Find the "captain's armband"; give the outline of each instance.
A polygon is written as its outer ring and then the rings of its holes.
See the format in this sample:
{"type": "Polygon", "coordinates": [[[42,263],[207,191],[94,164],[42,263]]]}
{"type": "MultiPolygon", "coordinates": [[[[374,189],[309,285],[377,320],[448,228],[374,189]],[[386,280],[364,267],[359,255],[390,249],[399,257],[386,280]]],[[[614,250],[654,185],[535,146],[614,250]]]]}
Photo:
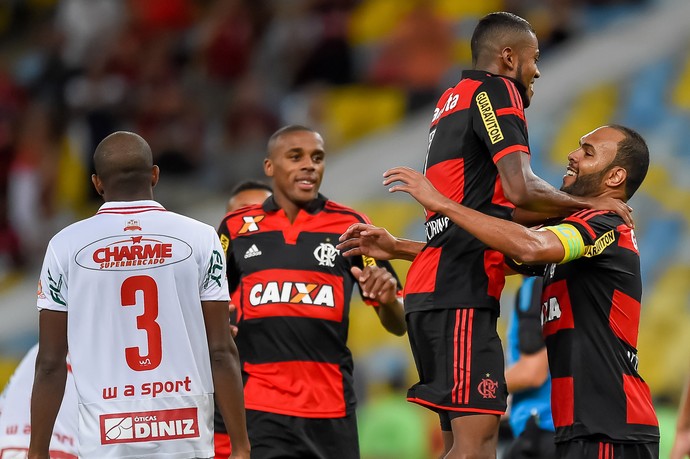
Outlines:
{"type": "Polygon", "coordinates": [[[577,229],[573,225],[564,223],[554,226],[549,226],[542,228],[555,234],[559,239],[563,246],[565,253],[565,257],[558,263],[561,264],[574,260],[583,256],[585,249],[585,245],[581,235],[577,229]]]}

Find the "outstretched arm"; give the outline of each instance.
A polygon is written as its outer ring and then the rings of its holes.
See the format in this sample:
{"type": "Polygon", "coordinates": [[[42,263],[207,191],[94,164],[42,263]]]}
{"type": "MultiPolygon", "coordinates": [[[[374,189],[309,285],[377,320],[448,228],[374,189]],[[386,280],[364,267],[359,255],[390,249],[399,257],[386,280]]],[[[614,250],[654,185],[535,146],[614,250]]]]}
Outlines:
{"type": "Polygon", "coordinates": [[[39,312],[39,350],[36,361],[36,368],[31,400],[31,433],[28,457],[32,459],[48,459],[50,442],[56,418],[58,414],[64,393],[67,375],[66,357],[68,348],[67,343],[67,312],[44,309],[39,312]]]}
{"type": "Polygon", "coordinates": [[[425,245],[423,242],[409,240],[392,236],[385,228],[375,226],[370,224],[357,223],[350,226],[339,238],[340,243],[335,247],[342,252],[342,256],[355,256],[362,255],[381,260],[401,259],[411,261],[415,258],[425,245]]]}
{"type": "Polygon", "coordinates": [[[558,190],[542,179],[534,174],[531,168],[528,155],[522,152],[517,152],[503,156],[496,164],[498,169],[506,198],[517,207],[529,211],[543,214],[546,219],[556,217],[564,217],[582,209],[610,210],[620,215],[628,226],[633,227],[632,210],[627,204],[620,200],[608,197],[577,197],[558,190]]]}
{"type": "Polygon", "coordinates": [[[227,301],[202,301],[202,309],[206,330],[210,356],[212,374],[215,391],[215,400],[222,414],[227,430],[232,442],[232,458],[250,458],[250,446],[246,426],[242,379],[238,352],[228,326],[229,320],[229,310],[227,301]]]}
{"type": "Polygon", "coordinates": [[[367,266],[363,269],[353,265],[351,272],[359,284],[364,297],[378,303],[375,309],[381,323],[387,331],[398,336],[404,335],[406,331],[406,324],[402,299],[398,294],[398,283],[396,279],[389,271],[382,267],[376,266],[367,266]]]}
{"type": "Polygon", "coordinates": [[[429,211],[445,215],[458,225],[489,246],[522,263],[532,264],[561,262],[565,255],[565,251],[559,238],[550,231],[530,229],[516,223],[493,217],[461,205],[444,196],[433,186],[429,180],[420,173],[407,167],[396,167],[384,172],[384,185],[389,185],[395,182],[402,182],[391,187],[389,191],[394,192],[401,191],[406,192],[412,196],[429,211]]]}

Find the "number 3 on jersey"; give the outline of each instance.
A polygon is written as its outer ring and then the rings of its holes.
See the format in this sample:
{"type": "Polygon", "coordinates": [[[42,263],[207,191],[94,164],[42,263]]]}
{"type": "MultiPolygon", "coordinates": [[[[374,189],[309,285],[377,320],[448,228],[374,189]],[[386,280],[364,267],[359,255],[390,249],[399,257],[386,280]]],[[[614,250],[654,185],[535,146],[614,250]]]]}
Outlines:
{"type": "Polygon", "coordinates": [[[142,356],[139,347],[129,347],[125,349],[126,360],[129,367],[136,371],[144,371],[154,369],[160,365],[162,357],[162,343],[160,326],[156,321],[158,314],[158,291],[156,281],[149,276],[140,275],[126,278],[121,287],[121,303],[123,307],[136,306],[136,295],[140,290],[143,294],[143,313],[137,317],[137,328],[146,332],[147,340],[148,354],[142,356]]]}

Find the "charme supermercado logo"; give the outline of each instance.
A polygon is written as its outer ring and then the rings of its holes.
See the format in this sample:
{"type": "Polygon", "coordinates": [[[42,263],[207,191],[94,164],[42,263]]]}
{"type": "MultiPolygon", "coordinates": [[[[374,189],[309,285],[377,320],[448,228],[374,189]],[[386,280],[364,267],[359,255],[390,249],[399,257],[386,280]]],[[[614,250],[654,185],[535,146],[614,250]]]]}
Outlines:
{"type": "Polygon", "coordinates": [[[200,437],[199,432],[196,407],[179,409],[141,412],[109,414],[100,416],[101,444],[126,443],[169,440],[200,437]]]}
{"type": "Polygon", "coordinates": [[[120,235],[108,237],[93,242],[79,250],[75,258],[76,263],[80,266],[90,270],[131,271],[154,268],[172,264],[182,261],[190,257],[192,253],[191,246],[181,239],[164,235],[152,234],[124,237],[120,235]]]}

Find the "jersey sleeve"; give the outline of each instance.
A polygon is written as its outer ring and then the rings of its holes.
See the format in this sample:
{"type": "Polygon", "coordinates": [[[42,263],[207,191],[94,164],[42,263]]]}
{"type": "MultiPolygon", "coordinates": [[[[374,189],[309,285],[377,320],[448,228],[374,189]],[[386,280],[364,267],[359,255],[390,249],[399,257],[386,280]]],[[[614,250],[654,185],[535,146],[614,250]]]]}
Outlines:
{"type": "Polygon", "coordinates": [[[234,258],[234,253],[232,241],[232,236],[230,232],[228,223],[230,219],[226,216],[221,223],[218,229],[218,236],[226,261],[226,269],[227,279],[230,291],[234,292],[239,285],[240,279],[240,272],[237,264],[234,258]]]}
{"type": "Polygon", "coordinates": [[[39,279],[37,291],[37,307],[39,310],[46,309],[64,312],[68,311],[68,305],[67,301],[68,297],[67,276],[66,263],[61,262],[55,249],[54,240],[51,240],[47,248],[39,279]]]}
{"type": "Polygon", "coordinates": [[[494,163],[510,153],[521,151],[529,153],[527,126],[521,97],[513,82],[505,78],[498,77],[488,79],[476,90],[471,103],[473,131],[482,139],[490,154],[494,163]]]}
{"type": "Polygon", "coordinates": [[[220,240],[211,228],[205,242],[205,247],[202,253],[206,253],[205,273],[200,290],[200,296],[202,301],[229,301],[229,292],[226,273],[226,260],[220,240]]]}
{"type": "Polygon", "coordinates": [[[542,337],[541,318],[541,296],[543,284],[543,279],[540,277],[526,277],[517,293],[516,316],[518,321],[519,351],[522,354],[530,355],[538,352],[546,346],[542,337]]]}
{"type": "Polygon", "coordinates": [[[617,229],[623,222],[619,216],[607,211],[599,211],[585,210],[574,214],[563,220],[560,224],[546,227],[544,229],[552,232],[560,239],[565,251],[565,255],[561,263],[565,263],[583,257],[592,257],[600,254],[616,240],[617,229]]]}

